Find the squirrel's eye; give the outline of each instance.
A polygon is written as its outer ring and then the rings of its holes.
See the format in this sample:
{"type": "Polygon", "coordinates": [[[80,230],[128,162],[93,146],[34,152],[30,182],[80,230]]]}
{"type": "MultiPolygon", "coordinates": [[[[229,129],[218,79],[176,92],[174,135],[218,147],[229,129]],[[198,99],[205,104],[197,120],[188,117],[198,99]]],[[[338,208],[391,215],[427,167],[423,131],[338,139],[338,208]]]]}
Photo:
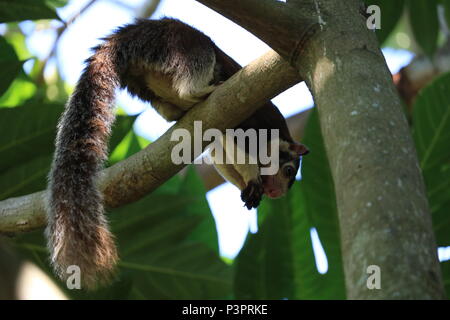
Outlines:
{"type": "Polygon", "coordinates": [[[287,166],[283,168],[283,172],[286,177],[290,177],[289,178],[294,176],[295,174],[295,169],[291,166],[287,166]]]}

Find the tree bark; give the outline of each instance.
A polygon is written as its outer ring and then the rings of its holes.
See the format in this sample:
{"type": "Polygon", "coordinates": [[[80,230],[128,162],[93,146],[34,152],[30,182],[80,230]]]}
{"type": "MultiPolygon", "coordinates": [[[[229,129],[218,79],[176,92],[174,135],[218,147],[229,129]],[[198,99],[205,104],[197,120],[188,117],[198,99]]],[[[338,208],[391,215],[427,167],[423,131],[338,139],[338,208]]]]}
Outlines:
{"type": "Polygon", "coordinates": [[[253,1],[237,0],[224,1],[216,0],[197,0],[223,14],[253,32],[295,66],[306,81],[313,95],[318,108],[322,131],[335,185],[342,242],[342,250],[348,299],[440,299],[445,297],[443,282],[437,255],[437,251],[425,189],[415,149],[406,119],[401,109],[400,101],[388,69],[373,32],[367,29],[365,17],[361,12],[361,0],[338,1],[334,0],[290,0],[281,11],[284,16],[273,22],[274,13],[270,13],[268,2],[257,4],[253,1]],[[372,265],[380,266],[381,273],[381,289],[370,290],[367,285],[368,269],[372,265]],[[255,14],[247,7],[250,2],[256,6],[255,14]],[[274,39],[272,29],[283,28],[274,39]],[[310,25],[311,18],[316,22],[314,27],[310,25]],[[281,19],[283,24],[274,27],[281,19]]]}

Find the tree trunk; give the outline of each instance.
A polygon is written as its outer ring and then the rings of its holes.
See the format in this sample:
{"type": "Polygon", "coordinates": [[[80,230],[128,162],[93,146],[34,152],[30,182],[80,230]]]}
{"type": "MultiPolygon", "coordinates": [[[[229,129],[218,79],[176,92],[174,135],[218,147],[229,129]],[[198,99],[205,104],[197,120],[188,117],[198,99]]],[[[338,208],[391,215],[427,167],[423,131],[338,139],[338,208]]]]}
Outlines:
{"type": "Polygon", "coordinates": [[[311,90],[318,108],[322,131],[335,185],[342,242],[342,250],[348,299],[436,299],[445,298],[442,277],[437,255],[437,251],[424,184],[411,134],[395,87],[374,33],[367,28],[361,0],[291,0],[286,3],[264,0],[197,0],[235,21],[259,37],[294,65],[311,90]],[[381,289],[369,289],[367,283],[371,264],[378,266],[381,273],[381,289]]]}
{"type": "Polygon", "coordinates": [[[374,33],[367,29],[364,18],[359,11],[359,1],[346,1],[324,0],[318,2],[318,17],[323,28],[310,43],[299,59],[298,64],[313,93],[318,108],[323,135],[335,185],[341,232],[342,248],[348,299],[436,299],[445,297],[432,224],[423,181],[415,149],[407,122],[402,110],[399,98],[374,33]],[[369,289],[367,285],[368,268],[371,264],[380,267],[381,289],[369,289]]]}

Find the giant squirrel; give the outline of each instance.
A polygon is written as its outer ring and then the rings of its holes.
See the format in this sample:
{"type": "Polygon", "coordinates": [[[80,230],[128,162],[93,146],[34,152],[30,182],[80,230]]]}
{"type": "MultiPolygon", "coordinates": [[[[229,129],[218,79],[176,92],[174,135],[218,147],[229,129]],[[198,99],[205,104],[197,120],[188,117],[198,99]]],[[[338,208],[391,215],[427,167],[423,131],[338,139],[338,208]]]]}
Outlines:
{"type": "MultiPolygon", "coordinates": [[[[131,94],[149,102],[168,121],[178,120],[194,105],[203,100],[219,85],[242,68],[218,48],[206,35],[176,19],[165,18],[160,20],[140,20],[120,28],[104,39],[103,43],[94,48],[94,53],[86,62],[86,66],[59,122],[56,143],[56,149],[49,179],[48,225],[46,231],[52,264],[57,274],[63,279],[67,277],[66,270],[71,265],[79,265],[81,272],[83,285],[88,288],[107,282],[111,277],[118,259],[117,251],[104,214],[102,196],[96,185],[96,178],[107,156],[107,142],[114,119],[115,89],[119,87],[127,89],[131,94]]],[[[264,194],[273,198],[285,194],[294,181],[298,170],[300,157],[308,152],[307,148],[292,139],[283,116],[271,102],[267,102],[250,117],[241,123],[237,128],[248,129],[278,129],[280,140],[280,170],[273,176],[260,176],[260,164],[231,165],[216,165],[216,169],[228,180],[241,189],[241,197],[247,208],[256,208],[264,194]]]]}

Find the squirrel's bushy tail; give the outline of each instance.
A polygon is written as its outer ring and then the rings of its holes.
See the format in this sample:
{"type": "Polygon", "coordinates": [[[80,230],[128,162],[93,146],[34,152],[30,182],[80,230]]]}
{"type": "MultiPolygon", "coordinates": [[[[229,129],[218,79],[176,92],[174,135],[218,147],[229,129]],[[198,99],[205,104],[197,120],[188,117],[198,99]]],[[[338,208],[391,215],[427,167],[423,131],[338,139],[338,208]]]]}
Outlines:
{"type": "Polygon", "coordinates": [[[67,268],[72,265],[79,266],[81,273],[81,282],[84,288],[92,288],[99,284],[107,282],[113,274],[118,257],[113,237],[108,228],[108,223],[104,215],[102,194],[97,188],[96,183],[98,174],[107,155],[107,142],[114,119],[113,107],[116,89],[119,85],[120,80],[115,59],[116,51],[113,42],[109,41],[96,48],[95,54],[90,58],[60,120],[56,142],[56,149],[49,180],[48,225],[46,231],[52,264],[57,274],[63,279],[68,278],[67,268]]]}

